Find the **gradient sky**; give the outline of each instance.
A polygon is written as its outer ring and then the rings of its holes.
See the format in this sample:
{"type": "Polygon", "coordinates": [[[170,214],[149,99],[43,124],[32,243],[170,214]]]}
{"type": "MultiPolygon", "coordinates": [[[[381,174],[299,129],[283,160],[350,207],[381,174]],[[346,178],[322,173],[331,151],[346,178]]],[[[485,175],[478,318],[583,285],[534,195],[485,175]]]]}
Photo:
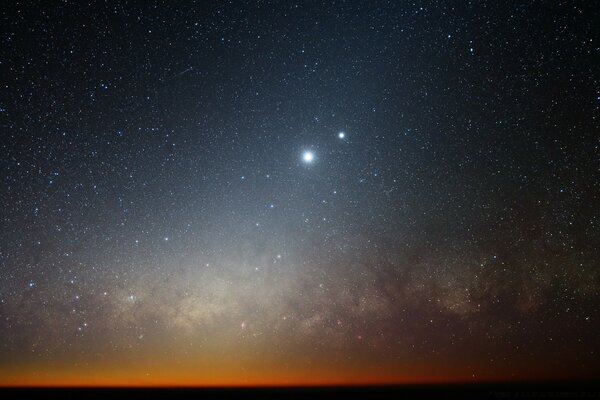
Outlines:
{"type": "Polygon", "coordinates": [[[0,385],[225,385],[465,381],[600,377],[600,140],[599,11],[592,1],[471,2],[367,1],[90,2],[11,2],[0,9],[0,385]]]}

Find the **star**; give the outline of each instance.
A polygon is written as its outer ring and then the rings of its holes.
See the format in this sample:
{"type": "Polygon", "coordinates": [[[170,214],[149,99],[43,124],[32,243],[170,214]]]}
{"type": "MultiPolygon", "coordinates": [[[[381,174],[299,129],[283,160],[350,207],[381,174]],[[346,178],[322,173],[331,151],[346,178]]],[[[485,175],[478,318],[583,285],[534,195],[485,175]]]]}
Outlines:
{"type": "Polygon", "coordinates": [[[343,131],[338,133],[338,138],[341,139],[345,139],[345,134],[343,131]]]}
{"type": "Polygon", "coordinates": [[[309,164],[313,162],[315,157],[314,153],[310,151],[305,151],[302,156],[302,159],[304,162],[309,164]]]}

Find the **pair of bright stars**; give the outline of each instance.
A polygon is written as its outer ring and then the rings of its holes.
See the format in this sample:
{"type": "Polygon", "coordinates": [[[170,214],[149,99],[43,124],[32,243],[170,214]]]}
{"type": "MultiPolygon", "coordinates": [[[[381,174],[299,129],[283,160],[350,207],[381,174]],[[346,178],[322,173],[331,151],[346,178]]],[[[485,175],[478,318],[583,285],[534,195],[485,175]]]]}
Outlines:
{"type": "MultiPolygon", "coordinates": [[[[307,150],[302,154],[302,158],[303,162],[307,164],[311,164],[315,159],[315,154],[312,150],[307,150]]],[[[343,132],[339,132],[337,136],[339,139],[343,140],[346,138],[346,134],[343,132]]]]}

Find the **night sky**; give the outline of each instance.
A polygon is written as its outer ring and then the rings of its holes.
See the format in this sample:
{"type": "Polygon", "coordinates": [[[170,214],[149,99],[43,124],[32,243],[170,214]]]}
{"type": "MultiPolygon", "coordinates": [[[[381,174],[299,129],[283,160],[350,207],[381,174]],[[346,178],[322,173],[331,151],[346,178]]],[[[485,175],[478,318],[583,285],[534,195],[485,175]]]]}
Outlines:
{"type": "Polygon", "coordinates": [[[220,385],[438,382],[600,377],[600,48],[598,3],[573,1],[478,1],[368,1],[91,2],[6,2],[0,13],[0,385],[220,385]]]}

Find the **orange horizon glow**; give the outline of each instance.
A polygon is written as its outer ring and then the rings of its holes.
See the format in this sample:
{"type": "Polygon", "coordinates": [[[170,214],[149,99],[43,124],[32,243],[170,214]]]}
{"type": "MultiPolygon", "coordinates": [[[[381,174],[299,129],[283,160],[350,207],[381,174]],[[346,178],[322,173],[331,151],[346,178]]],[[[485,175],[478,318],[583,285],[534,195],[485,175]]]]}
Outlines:
{"type": "Polygon", "coordinates": [[[207,381],[200,379],[171,379],[167,377],[149,377],[145,379],[138,376],[105,376],[95,377],[75,376],[68,374],[33,378],[29,376],[16,377],[10,382],[3,380],[0,385],[6,387],[168,387],[273,387],[334,386],[397,385],[470,382],[468,379],[459,379],[455,377],[412,377],[404,379],[390,379],[374,377],[366,377],[362,379],[349,379],[341,377],[336,378],[332,377],[315,377],[302,380],[298,379],[269,379],[267,376],[250,380],[238,379],[225,376],[207,381]]]}
{"type": "Polygon", "coordinates": [[[95,371],[56,370],[52,372],[39,370],[8,371],[0,371],[0,387],[79,387],[86,388],[103,387],[202,388],[238,388],[355,386],[414,385],[423,385],[503,382],[540,381],[559,378],[556,374],[530,374],[518,376],[498,375],[490,371],[486,375],[475,376],[464,373],[432,373],[428,374],[421,371],[407,372],[403,374],[361,374],[356,371],[342,371],[336,374],[328,370],[318,374],[307,370],[290,374],[262,371],[242,376],[224,372],[212,375],[183,369],[179,370],[173,369],[146,375],[130,371],[109,370],[95,371]]]}

